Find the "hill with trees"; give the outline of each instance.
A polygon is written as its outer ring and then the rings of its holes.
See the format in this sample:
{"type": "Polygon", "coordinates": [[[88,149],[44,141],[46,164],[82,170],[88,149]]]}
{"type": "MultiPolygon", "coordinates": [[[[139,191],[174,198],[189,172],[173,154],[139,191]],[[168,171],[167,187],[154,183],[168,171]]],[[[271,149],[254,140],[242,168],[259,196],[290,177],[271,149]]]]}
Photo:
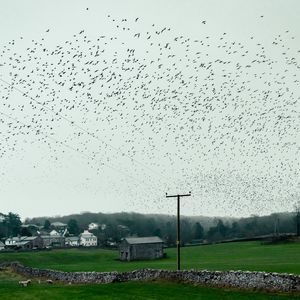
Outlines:
{"type": "MultiPolygon", "coordinates": [[[[98,238],[100,242],[104,243],[109,240],[118,242],[121,238],[132,235],[141,236],[147,236],[156,235],[161,237],[166,241],[167,245],[174,245],[176,241],[176,224],[177,220],[175,216],[154,214],[124,213],[126,212],[108,214],[100,213],[85,212],[80,214],[75,214],[63,216],[34,218],[25,220],[25,224],[48,225],[53,222],[60,222],[68,224],[69,233],[77,234],[88,228],[89,223],[95,223],[99,224],[99,228],[91,230],[98,238]]],[[[268,235],[277,235],[285,233],[296,233],[297,229],[296,222],[297,217],[294,212],[272,214],[267,216],[259,216],[253,215],[246,218],[210,217],[201,216],[195,217],[182,216],[181,221],[181,235],[183,243],[191,243],[197,241],[206,240],[210,242],[232,239],[253,238],[257,236],[268,235]]]]}

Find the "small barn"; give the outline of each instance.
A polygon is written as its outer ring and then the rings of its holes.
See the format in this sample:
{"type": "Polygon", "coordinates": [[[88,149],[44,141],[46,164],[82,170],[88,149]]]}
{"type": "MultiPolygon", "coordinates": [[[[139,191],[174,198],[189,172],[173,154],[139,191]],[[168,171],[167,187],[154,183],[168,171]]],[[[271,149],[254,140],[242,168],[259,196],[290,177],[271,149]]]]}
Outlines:
{"type": "Polygon", "coordinates": [[[123,239],[119,246],[119,256],[121,261],[143,260],[158,259],[163,257],[163,240],[156,236],[151,237],[135,237],[127,238],[123,239]]]}

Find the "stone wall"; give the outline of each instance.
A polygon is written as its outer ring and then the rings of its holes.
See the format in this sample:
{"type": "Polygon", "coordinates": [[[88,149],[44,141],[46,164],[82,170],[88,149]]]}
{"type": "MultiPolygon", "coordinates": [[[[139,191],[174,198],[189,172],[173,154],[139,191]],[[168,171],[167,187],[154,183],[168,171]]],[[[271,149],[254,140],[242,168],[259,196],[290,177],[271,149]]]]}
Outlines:
{"type": "Polygon", "coordinates": [[[143,281],[160,279],[183,282],[220,287],[230,287],[244,289],[256,289],[270,291],[295,292],[300,292],[300,276],[293,274],[286,274],[244,271],[209,271],[205,270],[199,271],[192,270],[186,271],[174,271],[164,270],[144,269],[127,272],[66,272],[51,270],[45,270],[34,268],[26,267],[17,262],[2,263],[0,267],[5,268],[11,268],[15,271],[28,277],[42,277],[58,281],[77,283],[110,283],[132,281],[143,281]]]}

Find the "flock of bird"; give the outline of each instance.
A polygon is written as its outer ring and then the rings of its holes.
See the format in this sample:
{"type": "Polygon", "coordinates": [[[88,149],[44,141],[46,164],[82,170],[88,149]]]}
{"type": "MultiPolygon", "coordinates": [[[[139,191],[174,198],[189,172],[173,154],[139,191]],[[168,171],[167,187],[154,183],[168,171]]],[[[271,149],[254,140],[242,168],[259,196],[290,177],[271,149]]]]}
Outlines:
{"type": "MultiPolygon", "coordinates": [[[[29,41],[22,37],[10,41],[0,47],[0,179],[3,184],[14,181],[10,170],[12,162],[19,164],[26,162],[36,170],[28,169],[28,177],[24,178],[25,184],[32,179],[30,174],[38,173],[41,180],[49,180],[49,175],[58,176],[62,172],[71,172],[68,179],[72,181],[76,166],[70,171],[69,166],[77,160],[80,185],[75,188],[86,191],[86,197],[99,196],[96,183],[102,182],[112,200],[117,194],[130,205],[130,209],[147,212],[168,207],[173,211],[173,206],[164,198],[165,192],[178,193],[192,191],[192,199],[183,204],[189,213],[199,214],[209,211],[234,215],[242,211],[246,214],[289,209],[299,193],[299,50],[288,46],[295,37],[288,31],[284,31],[270,41],[261,42],[254,35],[243,42],[236,40],[227,31],[215,37],[200,33],[198,40],[175,33],[169,26],[150,25],[148,31],[138,30],[141,18],[117,20],[108,14],[107,21],[117,33],[111,36],[101,31],[96,38],[83,29],[56,45],[47,37],[52,34],[51,28],[46,29],[42,38],[29,41]]],[[[205,29],[206,21],[201,20],[200,24],[205,29]]]]}

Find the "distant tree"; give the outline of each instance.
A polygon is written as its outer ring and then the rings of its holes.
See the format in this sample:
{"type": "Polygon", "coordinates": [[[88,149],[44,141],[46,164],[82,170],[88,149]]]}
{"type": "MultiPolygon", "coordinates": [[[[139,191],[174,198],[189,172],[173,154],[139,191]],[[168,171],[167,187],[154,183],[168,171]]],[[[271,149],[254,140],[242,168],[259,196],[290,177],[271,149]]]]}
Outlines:
{"type": "Polygon", "coordinates": [[[157,236],[161,237],[162,236],[161,229],[160,228],[156,228],[153,233],[155,235],[153,236],[157,236]]]}
{"type": "Polygon", "coordinates": [[[235,238],[239,237],[241,233],[241,229],[239,223],[235,221],[236,222],[233,222],[230,229],[229,228],[229,233],[230,237],[235,238]]]}
{"type": "Polygon", "coordinates": [[[191,224],[187,218],[185,218],[181,220],[181,240],[183,244],[191,242],[192,238],[193,240],[193,235],[192,228],[191,224]]]}
{"type": "Polygon", "coordinates": [[[167,245],[170,246],[174,245],[176,241],[176,227],[174,222],[167,221],[165,225],[165,233],[164,238],[166,242],[167,245]]]}
{"type": "Polygon", "coordinates": [[[279,228],[280,222],[279,224],[280,219],[279,221],[279,215],[276,213],[275,213],[271,214],[271,215],[274,226],[274,230],[273,234],[274,236],[278,236],[280,232],[279,228]]]}
{"type": "Polygon", "coordinates": [[[51,224],[49,220],[47,218],[44,222],[44,227],[43,225],[44,229],[48,230],[49,229],[50,229],[51,224]]]}
{"type": "Polygon", "coordinates": [[[70,234],[74,234],[75,235],[79,234],[80,230],[77,222],[75,219],[70,219],[68,222],[67,227],[70,234]]]}
{"type": "MultiPolygon", "coordinates": [[[[258,227],[258,217],[256,216],[252,216],[252,217],[248,219],[247,224],[246,222],[244,229],[246,238],[247,237],[252,237],[258,234],[259,234],[258,227]]],[[[274,228],[273,225],[272,227],[274,228]]]]}
{"type": "Polygon", "coordinates": [[[32,234],[30,230],[26,227],[22,227],[20,232],[21,236],[32,236],[32,234]]]}
{"type": "Polygon", "coordinates": [[[217,240],[221,240],[228,236],[228,235],[230,228],[224,224],[222,220],[220,218],[217,222],[216,226],[212,227],[210,227],[206,235],[207,237],[207,239],[215,241],[217,240]]]}
{"type": "Polygon", "coordinates": [[[193,227],[193,238],[196,239],[202,239],[204,236],[204,229],[199,222],[196,222],[193,227]]]}
{"type": "Polygon", "coordinates": [[[296,235],[299,236],[300,236],[300,201],[299,203],[295,205],[295,215],[296,231],[296,235]]]}
{"type": "Polygon", "coordinates": [[[0,213],[1,220],[0,225],[0,238],[7,237],[8,235],[8,231],[7,216],[4,214],[0,213]]]}
{"type": "Polygon", "coordinates": [[[217,227],[215,226],[213,226],[209,228],[206,234],[206,238],[209,240],[215,240],[220,239],[220,236],[217,236],[217,227]]]}
{"type": "Polygon", "coordinates": [[[6,217],[6,223],[8,227],[8,235],[16,236],[16,235],[20,234],[22,222],[21,221],[19,215],[11,212],[10,211],[6,217]]]}
{"type": "Polygon", "coordinates": [[[22,223],[25,224],[30,224],[30,218],[25,218],[24,222],[22,223]]]}
{"type": "Polygon", "coordinates": [[[222,237],[226,237],[228,230],[227,226],[224,224],[222,220],[218,220],[217,227],[218,232],[219,232],[222,237]]]}
{"type": "Polygon", "coordinates": [[[154,219],[152,218],[150,218],[146,220],[143,225],[144,225],[143,227],[143,231],[145,231],[141,234],[143,235],[148,236],[150,236],[154,234],[154,228],[156,228],[156,223],[154,219]]]}

